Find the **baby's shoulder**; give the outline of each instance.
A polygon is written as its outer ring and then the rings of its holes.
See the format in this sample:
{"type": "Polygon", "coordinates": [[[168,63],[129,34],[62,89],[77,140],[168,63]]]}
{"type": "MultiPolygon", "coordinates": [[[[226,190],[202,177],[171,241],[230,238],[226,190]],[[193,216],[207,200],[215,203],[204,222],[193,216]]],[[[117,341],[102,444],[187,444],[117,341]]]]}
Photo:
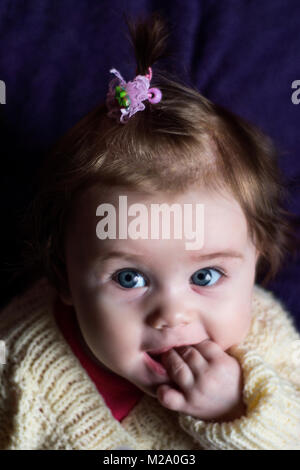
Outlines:
{"type": "Polygon", "coordinates": [[[30,340],[34,332],[37,323],[50,312],[54,301],[57,295],[56,291],[49,283],[46,278],[40,278],[31,285],[22,293],[15,296],[0,312],[0,339],[2,347],[5,351],[7,357],[14,362],[21,359],[21,350],[25,355],[25,350],[30,344],[30,340]]]}

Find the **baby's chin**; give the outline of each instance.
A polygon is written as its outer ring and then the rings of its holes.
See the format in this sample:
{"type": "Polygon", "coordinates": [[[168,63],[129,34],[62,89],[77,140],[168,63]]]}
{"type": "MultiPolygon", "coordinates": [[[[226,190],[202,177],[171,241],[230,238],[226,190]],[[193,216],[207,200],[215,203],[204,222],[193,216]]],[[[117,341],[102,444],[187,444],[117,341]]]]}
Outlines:
{"type": "Polygon", "coordinates": [[[159,385],[156,384],[152,385],[143,385],[134,381],[131,380],[126,376],[118,374],[111,369],[106,366],[101,362],[98,359],[97,363],[98,362],[99,367],[108,372],[116,376],[121,377],[129,382],[148,395],[154,398],[157,398],[156,390],[159,385]]]}
{"type": "MultiPolygon", "coordinates": [[[[94,360],[100,368],[118,377],[121,377],[134,385],[143,392],[149,396],[150,396],[157,399],[157,388],[163,384],[144,385],[139,382],[140,381],[130,380],[130,378],[125,375],[121,374],[119,374],[113,370],[106,366],[106,365],[93,355],[94,360]]],[[[164,383],[171,385],[172,385],[173,389],[178,387],[173,383],[168,380],[167,379],[164,383]]]]}

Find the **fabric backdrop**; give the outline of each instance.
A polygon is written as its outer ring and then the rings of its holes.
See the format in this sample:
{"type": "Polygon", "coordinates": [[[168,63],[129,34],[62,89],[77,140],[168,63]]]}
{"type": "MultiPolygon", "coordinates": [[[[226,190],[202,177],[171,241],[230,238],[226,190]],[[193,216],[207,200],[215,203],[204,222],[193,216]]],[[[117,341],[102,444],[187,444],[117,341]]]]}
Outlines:
{"type": "MultiPolygon", "coordinates": [[[[300,106],[292,102],[292,83],[300,78],[300,2],[296,0],[168,0],[160,1],[132,0],[127,2],[119,0],[0,0],[0,78],[6,85],[6,103],[0,105],[1,170],[1,243],[0,248],[1,268],[1,303],[4,304],[25,285],[26,279],[11,278],[11,268],[19,261],[20,241],[18,234],[19,220],[35,192],[34,177],[36,169],[50,145],[91,109],[105,98],[111,67],[117,68],[126,80],[133,79],[135,70],[134,56],[125,35],[127,31],[122,14],[136,15],[159,10],[172,25],[171,42],[174,55],[157,65],[198,87],[202,94],[253,122],[273,138],[280,151],[280,165],[289,187],[291,196],[286,208],[300,215],[300,132],[300,106]]],[[[286,263],[276,278],[268,286],[286,306],[296,319],[300,329],[300,298],[299,293],[300,265],[299,258],[286,263]]]]}

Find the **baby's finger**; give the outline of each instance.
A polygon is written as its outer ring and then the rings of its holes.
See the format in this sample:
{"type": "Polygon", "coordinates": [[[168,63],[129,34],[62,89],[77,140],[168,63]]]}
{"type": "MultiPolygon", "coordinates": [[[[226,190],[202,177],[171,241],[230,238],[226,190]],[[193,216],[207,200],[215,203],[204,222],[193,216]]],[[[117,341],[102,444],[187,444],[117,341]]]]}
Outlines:
{"type": "Polygon", "coordinates": [[[167,385],[166,386],[165,384],[158,387],[156,392],[159,402],[165,407],[171,410],[175,411],[179,411],[184,408],[185,402],[185,398],[183,394],[167,385]]]}
{"type": "Polygon", "coordinates": [[[192,346],[188,346],[184,347],[180,347],[175,349],[182,358],[188,365],[190,369],[194,376],[194,380],[196,378],[203,368],[203,366],[207,366],[208,364],[207,360],[206,360],[198,350],[192,346]]]}
{"type": "Polygon", "coordinates": [[[172,380],[182,388],[188,388],[194,385],[194,377],[192,372],[189,366],[183,359],[175,349],[172,349],[167,352],[163,354],[161,359],[163,364],[167,370],[168,374],[172,380]]]}
{"type": "Polygon", "coordinates": [[[203,357],[205,359],[208,361],[214,360],[215,359],[219,356],[223,354],[224,354],[224,352],[220,346],[216,343],[208,339],[206,339],[200,343],[196,344],[193,345],[194,349],[195,347],[203,357]]]}

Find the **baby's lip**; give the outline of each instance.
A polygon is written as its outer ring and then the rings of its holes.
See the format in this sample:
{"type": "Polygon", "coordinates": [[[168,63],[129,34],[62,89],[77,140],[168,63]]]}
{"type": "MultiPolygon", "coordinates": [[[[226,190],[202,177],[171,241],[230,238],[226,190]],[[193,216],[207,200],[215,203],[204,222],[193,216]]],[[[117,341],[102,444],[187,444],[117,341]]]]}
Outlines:
{"type": "Polygon", "coordinates": [[[145,351],[148,353],[152,355],[159,355],[172,349],[173,348],[185,346],[189,346],[191,344],[189,343],[186,343],[182,344],[177,344],[170,346],[159,349],[145,351]]]}

